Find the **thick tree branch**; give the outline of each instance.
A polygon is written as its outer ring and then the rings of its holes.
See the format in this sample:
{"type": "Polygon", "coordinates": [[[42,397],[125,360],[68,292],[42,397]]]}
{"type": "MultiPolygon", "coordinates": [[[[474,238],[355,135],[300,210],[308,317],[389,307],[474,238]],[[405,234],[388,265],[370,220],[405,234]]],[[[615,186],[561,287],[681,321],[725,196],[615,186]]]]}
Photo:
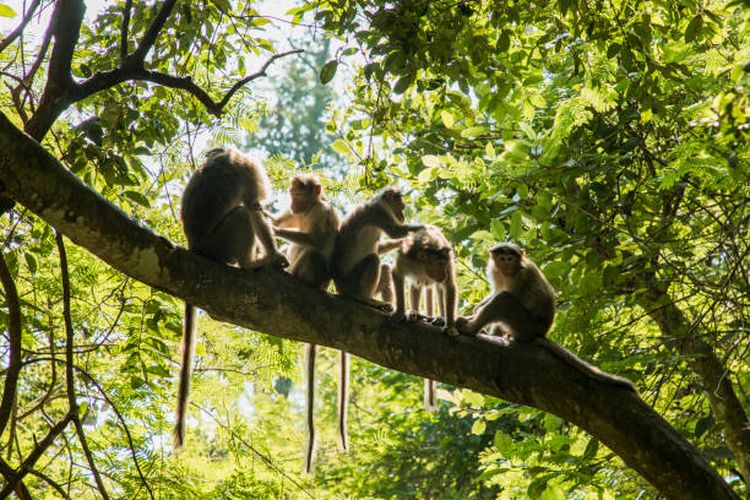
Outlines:
{"type": "Polygon", "coordinates": [[[16,398],[18,380],[22,364],[21,353],[22,343],[22,318],[19,298],[14,280],[6,263],[4,256],[0,253],[0,281],[3,287],[8,310],[8,334],[10,347],[9,364],[5,377],[4,387],[0,407],[0,436],[3,433],[11,415],[16,398]]]}
{"type": "Polygon", "coordinates": [[[50,58],[47,82],[37,111],[26,124],[26,131],[37,140],[41,140],[59,115],[73,102],[71,94],[75,86],[71,71],[71,65],[85,11],[85,6],[82,0],[59,0],[55,8],[52,19],[52,33],[55,41],[50,58]]]}
{"type": "Polygon", "coordinates": [[[9,195],[74,241],[122,272],[153,287],[198,305],[213,317],[281,337],[342,349],[381,365],[421,377],[434,379],[551,412],[585,429],[605,444],[669,498],[737,498],[697,450],[632,391],[590,379],[538,344],[508,346],[489,338],[448,337],[434,326],[396,321],[380,312],[354,302],[335,297],[306,286],[282,271],[266,268],[254,272],[233,268],[196,256],[134,223],[127,215],[86,186],[40,146],[0,116],[0,181],[9,195]]]}

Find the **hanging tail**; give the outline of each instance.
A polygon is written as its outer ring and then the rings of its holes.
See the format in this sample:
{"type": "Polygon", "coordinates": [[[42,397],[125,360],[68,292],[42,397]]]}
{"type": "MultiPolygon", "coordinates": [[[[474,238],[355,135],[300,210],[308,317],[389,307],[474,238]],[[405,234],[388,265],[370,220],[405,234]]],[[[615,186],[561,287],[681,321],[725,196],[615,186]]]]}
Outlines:
{"type": "Polygon", "coordinates": [[[304,473],[308,474],[312,473],[316,444],[316,438],[314,420],[315,375],[315,369],[317,349],[317,345],[313,344],[305,344],[305,361],[306,383],[306,430],[307,438],[304,456],[304,473]]]}
{"type": "Polygon", "coordinates": [[[340,368],[338,394],[338,424],[339,446],[342,451],[348,451],[348,432],[347,428],[349,389],[349,354],[344,351],[340,351],[340,368]]]}
{"type": "Polygon", "coordinates": [[[173,448],[176,450],[181,448],[184,444],[186,428],[186,417],[193,361],[196,325],[196,310],[194,306],[186,303],[185,306],[182,341],[181,348],[181,363],[178,394],[178,400],[176,412],[176,421],[173,436],[173,448]]]}

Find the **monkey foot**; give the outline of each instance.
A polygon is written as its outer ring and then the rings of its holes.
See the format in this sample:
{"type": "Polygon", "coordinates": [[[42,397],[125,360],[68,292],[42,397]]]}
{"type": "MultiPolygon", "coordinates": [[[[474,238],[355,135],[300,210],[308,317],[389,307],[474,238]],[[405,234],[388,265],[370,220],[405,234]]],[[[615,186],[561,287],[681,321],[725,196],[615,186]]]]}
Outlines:
{"type": "Polygon", "coordinates": [[[444,327],[445,323],[444,319],[438,316],[432,318],[428,318],[428,319],[432,325],[440,327],[444,327]]]}
{"type": "Polygon", "coordinates": [[[454,327],[448,327],[446,326],[442,328],[443,332],[447,334],[448,336],[455,337],[460,335],[460,332],[454,327]]]}

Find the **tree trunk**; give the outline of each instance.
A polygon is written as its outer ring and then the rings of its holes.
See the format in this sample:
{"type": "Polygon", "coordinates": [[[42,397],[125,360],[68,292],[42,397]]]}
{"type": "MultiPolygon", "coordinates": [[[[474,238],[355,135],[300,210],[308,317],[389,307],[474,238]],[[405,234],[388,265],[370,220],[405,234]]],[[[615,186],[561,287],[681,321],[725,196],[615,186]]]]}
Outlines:
{"type": "Polygon", "coordinates": [[[305,285],[282,271],[269,268],[251,272],[212,262],[192,254],[134,223],[127,215],[90,189],[42,148],[0,114],[0,182],[8,194],[78,244],[122,272],[146,284],[183,299],[206,310],[212,317],[273,335],[344,350],[378,364],[421,377],[430,378],[548,411],[582,427],[605,444],[669,498],[737,498],[695,447],[666,422],[634,392],[588,378],[539,344],[507,345],[492,337],[448,337],[438,328],[421,323],[399,322],[372,308],[325,293],[305,285]]]}

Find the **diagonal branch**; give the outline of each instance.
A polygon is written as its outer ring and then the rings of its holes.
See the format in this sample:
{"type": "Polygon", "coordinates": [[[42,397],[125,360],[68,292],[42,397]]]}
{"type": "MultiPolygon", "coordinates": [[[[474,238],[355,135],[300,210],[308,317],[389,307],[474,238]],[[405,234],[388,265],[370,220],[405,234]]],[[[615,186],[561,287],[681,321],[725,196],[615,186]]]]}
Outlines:
{"type": "Polygon", "coordinates": [[[41,0],[33,0],[32,4],[29,7],[23,18],[17,27],[0,42],[0,53],[2,53],[24,30],[26,26],[32,18],[41,2],[41,0]]]}
{"type": "Polygon", "coordinates": [[[170,14],[177,0],[165,0],[161,8],[149,27],[141,42],[134,52],[129,56],[129,64],[142,65],[148,52],[153,46],[158,36],[170,14]]]}
{"type": "Polygon", "coordinates": [[[0,252],[0,278],[5,294],[5,298],[8,308],[8,334],[10,346],[9,365],[6,373],[2,399],[0,406],[0,434],[1,436],[9,420],[16,398],[17,385],[22,363],[21,355],[22,341],[22,318],[19,298],[13,278],[3,255],[0,252]]]}
{"type": "Polygon", "coordinates": [[[484,336],[476,338],[446,336],[439,328],[423,323],[402,322],[364,305],[327,294],[304,284],[282,271],[268,267],[253,272],[234,268],[196,256],[132,221],[125,213],[97,194],[45,150],[0,115],[0,181],[9,195],[77,243],[120,271],[148,285],[199,306],[215,318],[272,335],[343,350],[389,368],[484,393],[553,413],[590,432],[669,498],[738,498],[700,452],[632,391],[589,378],[538,343],[508,345],[484,336]]]}
{"type": "Polygon", "coordinates": [[[275,54],[268,59],[261,68],[260,70],[242,79],[233,85],[218,105],[218,109],[222,109],[226,105],[234,94],[243,86],[249,82],[262,77],[266,76],[268,67],[277,59],[282,58],[288,55],[305,52],[303,49],[296,49],[276,54],[275,54]]]}
{"type": "Polygon", "coordinates": [[[128,37],[129,27],[132,9],[132,0],[127,0],[124,6],[123,17],[120,36],[120,64],[124,65],[128,56],[128,37]]]}

